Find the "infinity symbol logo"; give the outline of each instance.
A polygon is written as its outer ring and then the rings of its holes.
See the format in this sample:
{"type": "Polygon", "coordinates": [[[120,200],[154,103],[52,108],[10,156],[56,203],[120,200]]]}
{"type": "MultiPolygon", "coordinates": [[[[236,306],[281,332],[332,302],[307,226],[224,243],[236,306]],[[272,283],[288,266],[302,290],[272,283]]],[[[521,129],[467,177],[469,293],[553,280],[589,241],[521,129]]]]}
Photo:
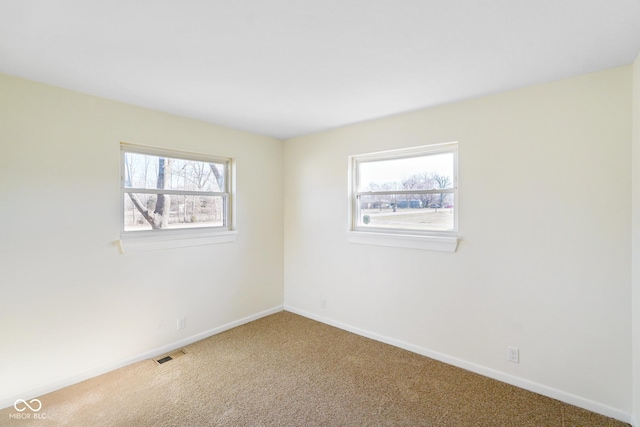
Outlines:
{"type": "Polygon", "coordinates": [[[33,412],[37,412],[42,408],[42,404],[40,400],[36,399],[31,399],[28,404],[24,399],[19,399],[14,403],[14,407],[18,412],[22,412],[24,411],[28,408],[33,412]],[[32,407],[29,403],[33,404],[35,401],[37,404],[37,408],[32,407]],[[20,403],[24,404],[26,407],[19,408],[18,406],[20,403]]]}

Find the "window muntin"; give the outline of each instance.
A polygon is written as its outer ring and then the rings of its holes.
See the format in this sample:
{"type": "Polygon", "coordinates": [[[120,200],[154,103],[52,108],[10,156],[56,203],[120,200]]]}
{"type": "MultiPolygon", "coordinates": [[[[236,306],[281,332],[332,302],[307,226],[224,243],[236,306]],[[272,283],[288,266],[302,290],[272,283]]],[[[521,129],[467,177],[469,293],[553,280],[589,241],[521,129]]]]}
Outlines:
{"type": "Polygon", "coordinates": [[[230,202],[230,167],[231,159],[214,157],[122,144],[122,174],[121,179],[123,232],[127,233],[131,232],[203,228],[225,230],[230,230],[231,219],[230,202]]]}
{"type": "Polygon", "coordinates": [[[441,144],[351,157],[352,176],[351,219],[351,230],[359,231],[427,235],[454,235],[457,231],[457,143],[441,144]]]}

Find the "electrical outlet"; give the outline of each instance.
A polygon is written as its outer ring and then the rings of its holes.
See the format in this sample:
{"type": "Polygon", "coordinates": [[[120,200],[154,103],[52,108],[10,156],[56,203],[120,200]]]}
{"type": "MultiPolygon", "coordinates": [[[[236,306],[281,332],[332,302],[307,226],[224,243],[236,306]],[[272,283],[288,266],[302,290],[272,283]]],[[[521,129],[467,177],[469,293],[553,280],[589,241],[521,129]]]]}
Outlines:
{"type": "Polygon", "coordinates": [[[186,326],[186,318],[184,317],[179,317],[181,318],[177,318],[177,330],[181,330],[185,328],[186,326]]]}
{"type": "Polygon", "coordinates": [[[327,305],[327,302],[325,298],[322,298],[321,301],[321,307],[322,309],[326,309],[327,305]]]}
{"type": "Polygon", "coordinates": [[[507,361],[515,363],[519,363],[519,349],[516,347],[508,346],[507,349],[507,361]]]}

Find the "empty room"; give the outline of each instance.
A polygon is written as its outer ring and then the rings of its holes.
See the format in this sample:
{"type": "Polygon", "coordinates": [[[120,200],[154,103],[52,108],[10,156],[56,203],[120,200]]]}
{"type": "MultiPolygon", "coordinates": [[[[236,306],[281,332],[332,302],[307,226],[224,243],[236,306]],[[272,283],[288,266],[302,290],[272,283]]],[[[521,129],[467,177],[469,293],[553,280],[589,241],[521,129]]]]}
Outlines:
{"type": "Polygon", "coordinates": [[[4,0],[0,4],[0,266],[0,426],[640,426],[640,0],[471,1],[387,0],[148,1],[4,0]]]}

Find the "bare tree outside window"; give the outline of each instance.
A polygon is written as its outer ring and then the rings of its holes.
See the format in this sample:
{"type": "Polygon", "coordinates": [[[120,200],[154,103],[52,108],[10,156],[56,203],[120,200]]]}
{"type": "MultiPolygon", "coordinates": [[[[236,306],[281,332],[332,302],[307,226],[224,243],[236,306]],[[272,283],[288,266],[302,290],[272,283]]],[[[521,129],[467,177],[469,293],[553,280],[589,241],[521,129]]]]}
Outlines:
{"type": "Polygon", "coordinates": [[[226,178],[229,165],[229,159],[210,161],[195,160],[174,156],[166,156],[123,150],[123,179],[122,188],[124,199],[124,231],[155,230],[206,227],[227,227],[229,222],[228,202],[229,196],[228,183],[226,178]]]}
{"type": "Polygon", "coordinates": [[[407,151],[400,150],[352,157],[353,186],[352,191],[352,229],[364,231],[441,232],[454,232],[456,228],[455,201],[456,192],[457,146],[453,143],[434,146],[416,147],[407,151]]]}

